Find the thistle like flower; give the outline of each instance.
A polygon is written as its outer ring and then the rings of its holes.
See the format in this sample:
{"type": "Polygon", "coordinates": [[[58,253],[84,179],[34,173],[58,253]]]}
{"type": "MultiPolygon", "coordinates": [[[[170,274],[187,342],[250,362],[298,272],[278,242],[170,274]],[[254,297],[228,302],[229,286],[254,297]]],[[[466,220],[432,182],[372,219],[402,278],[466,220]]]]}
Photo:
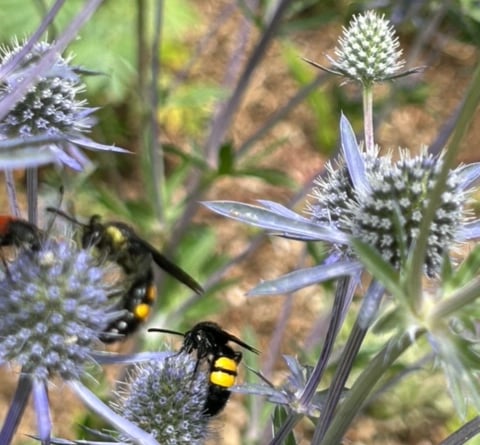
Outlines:
{"type": "MultiPolygon", "coordinates": [[[[85,90],[85,85],[78,74],[82,71],[70,64],[72,58],[58,55],[47,73],[32,77],[32,82],[23,98],[14,105],[0,122],[0,137],[5,141],[0,141],[0,158],[3,168],[31,167],[50,162],[57,162],[65,164],[73,168],[80,169],[85,161],[76,146],[81,146],[95,150],[126,151],[121,149],[96,143],[85,137],[83,133],[90,131],[93,124],[92,114],[96,109],[87,106],[87,102],[82,96],[85,90]],[[19,140],[18,145],[10,146],[17,137],[19,140]]],[[[2,106],[2,101],[18,88],[21,83],[35,72],[40,60],[52,49],[52,44],[45,42],[37,42],[33,47],[17,65],[12,72],[3,78],[0,84],[0,110],[2,106]]],[[[15,39],[10,47],[1,47],[0,52],[0,69],[12,60],[23,48],[15,39]]]]}
{"type": "MultiPolygon", "coordinates": [[[[393,162],[389,155],[378,158],[376,153],[365,153],[364,157],[368,184],[368,192],[355,190],[352,186],[348,171],[345,165],[340,164],[336,170],[328,163],[327,176],[318,178],[312,195],[314,200],[308,209],[312,216],[312,220],[320,224],[331,224],[375,248],[383,257],[398,270],[402,265],[402,261],[418,236],[423,213],[429,202],[428,198],[433,189],[442,165],[442,160],[434,158],[424,148],[420,155],[411,158],[407,151],[402,151],[400,161],[393,162]]],[[[450,171],[445,189],[435,213],[429,232],[425,262],[426,275],[433,277],[439,273],[444,254],[448,253],[466,220],[466,203],[468,195],[463,188],[460,169],[450,171]]]]}
{"type": "Polygon", "coordinates": [[[334,70],[350,78],[367,84],[373,82],[395,78],[403,67],[405,62],[401,59],[402,51],[399,47],[398,37],[396,37],[393,28],[383,16],[379,17],[374,11],[367,11],[366,13],[355,16],[347,28],[343,28],[343,36],[339,41],[339,46],[335,50],[337,60],[330,58],[334,70]]]}
{"type": "Polygon", "coordinates": [[[117,392],[117,401],[112,404],[113,409],[130,421],[150,434],[161,445],[203,444],[210,433],[209,426],[209,417],[204,414],[204,407],[208,392],[209,383],[206,373],[199,371],[195,372],[196,361],[189,354],[180,353],[160,361],[151,361],[137,365],[126,383],[122,383],[120,388],[117,392]]]}
{"type": "MultiPolygon", "coordinates": [[[[88,365],[101,362],[96,350],[99,343],[99,335],[114,321],[125,314],[115,309],[115,299],[122,291],[123,282],[112,282],[113,265],[101,262],[87,249],[79,249],[71,239],[58,240],[39,234],[40,238],[31,245],[18,243],[18,255],[13,261],[6,263],[5,271],[0,277],[0,365],[11,364],[21,366],[21,374],[14,397],[0,433],[0,443],[9,445],[18,426],[31,393],[37,418],[38,436],[42,443],[50,443],[51,423],[49,414],[48,383],[51,377],[58,376],[75,389],[82,399],[95,406],[95,412],[112,422],[117,421],[115,414],[81,387],[78,381],[88,373],[88,365]]],[[[126,421],[121,423],[132,437],[141,438],[146,434],[126,421]]],[[[158,445],[156,441],[148,439],[140,442],[151,445],[158,445]]]]}
{"type": "MultiPolygon", "coordinates": [[[[13,138],[18,135],[25,137],[41,134],[57,135],[88,130],[90,126],[88,115],[93,109],[85,109],[86,99],[79,99],[79,94],[85,92],[85,86],[69,64],[70,60],[58,56],[50,72],[45,76],[40,77],[37,83],[31,86],[22,101],[17,104],[0,124],[0,133],[13,138]]],[[[4,79],[0,89],[2,95],[12,92],[18,83],[22,81],[29,68],[32,68],[52,46],[46,42],[38,42],[21,62],[12,75],[4,79]]],[[[17,43],[13,49],[2,48],[2,64],[8,63],[22,48],[17,43]]]]}
{"type": "Polygon", "coordinates": [[[21,249],[16,259],[8,264],[8,268],[0,284],[0,358],[0,365],[9,362],[22,366],[22,373],[29,375],[36,381],[46,381],[53,373],[66,380],[78,379],[84,375],[85,366],[91,360],[99,334],[105,329],[111,316],[107,315],[111,307],[109,297],[113,287],[105,282],[106,270],[98,265],[98,260],[91,256],[87,250],[76,250],[71,242],[47,240],[39,251],[21,249]]]}
{"type": "MultiPolygon", "coordinates": [[[[325,241],[331,246],[331,254],[323,264],[306,269],[297,270],[277,279],[263,282],[250,292],[251,295],[266,295],[291,292],[312,284],[339,277],[360,274],[362,267],[351,247],[350,237],[358,238],[378,250],[385,260],[398,269],[403,265],[419,234],[420,220],[429,201],[429,193],[435,183],[443,160],[432,156],[425,151],[416,157],[411,157],[404,151],[399,161],[393,162],[390,155],[378,157],[376,150],[365,152],[358,146],[352,129],[346,118],[342,116],[341,127],[342,152],[336,165],[330,164],[324,178],[317,179],[312,201],[308,208],[310,220],[276,203],[261,200],[262,207],[227,201],[204,203],[207,207],[220,214],[254,225],[271,230],[275,233],[289,238],[307,241],[325,241]]],[[[480,162],[451,170],[429,231],[424,271],[430,276],[437,276],[444,255],[454,248],[456,243],[480,237],[480,220],[469,220],[466,206],[469,196],[480,176],[480,162]]]]}
{"type": "Polygon", "coordinates": [[[402,72],[405,62],[401,57],[403,52],[399,47],[399,42],[393,28],[383,15],[379,16],[373,11],[368,11],[364,13],[354,16],[347,28],[343,27],[343,35],[339,40],[339,44],[334,50],[336,58],[326,55],[333,67],[326,68],[312,61],[305,59],[310,64],[325,71],[357,81],[368,86],[376,82],[398,78],[421,70],[421,68],[416,68],[402,72]]]}

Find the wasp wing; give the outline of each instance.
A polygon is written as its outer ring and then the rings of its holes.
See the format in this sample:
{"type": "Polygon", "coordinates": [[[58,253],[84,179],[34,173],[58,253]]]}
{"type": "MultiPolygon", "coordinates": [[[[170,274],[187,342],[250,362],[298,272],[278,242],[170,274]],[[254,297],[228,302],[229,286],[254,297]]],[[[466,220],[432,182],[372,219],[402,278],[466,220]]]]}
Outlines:
{"type": "Polygon", "coordinates": [[[196,293],[200,295],[205,291],[200,284],[192,277],[185,271],[180,267],[171,261],[162,254],[151,245],[147,242],[139,237],[136,237],[136,241],[143,245],[150,253],[155,263],[162,269],[170,275],[188,287],[196,293]]]}
{"type": "Polygon", "coordinates": [[[257,354],[261,353],[260,352],[260,351],[253,347],[247,344],[237,337],[225,331],[224,332],[227,336],[229,340],[229,341],[233,342],[246,349],[257,354]]]}

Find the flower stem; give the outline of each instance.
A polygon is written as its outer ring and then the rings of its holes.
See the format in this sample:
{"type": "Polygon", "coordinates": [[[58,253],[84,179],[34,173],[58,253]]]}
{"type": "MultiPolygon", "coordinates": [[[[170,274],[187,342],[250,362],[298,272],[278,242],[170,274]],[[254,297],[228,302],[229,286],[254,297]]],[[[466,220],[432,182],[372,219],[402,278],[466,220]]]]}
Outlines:
{"type": "Polygon", "coordinates": [[[38,168],[30,168],[26,170],[27,193],[28,211],[28,220],[33,223],[36,224],[38,220],[38,168]]]}
{"type": "Polygon", "coordinates": [[[365,319],[364,314],[368,313],[371,321],[373,320],[379,306],[384,290],[380,283],[374,280],[367,291],[361,306],[358,317],[353,327],[339,362],[338,367],[328,392],[328,397],[321,415],[320,421],[317,425],[312,441],[312,445],[316,445],[326,443],[330,444],[336,442],[324,442],[322,440],[332,421],[337,418],[336,411],[339,400],[345,392],[345,384],[350,373],[355,359],[362,343],[367,333],[371,323],[365,324],[365,319]]]}
{"type": "Polygon", "coordinates": [[[389,370],[393,362],[412,344],[415,339],[424,334],[424,331],[416,331],[413,339],[411,334],[401,334],[401,336],[391,339],[360,375],[348,392],[344,401],[339,407],[334,418],[320,443],[322,445],[341,443],[342,438],[353,419],[358,413],[360,408],[379,380],[386,371],[389,370]]]}
{"type": "Polygon", "coordinates": [[[439,444],[441,445],[458,445],[466,443],[467,441],[480,433],[480,417],[476,416],[470,421],[463,425],[446,439],[439,444]]]}
{"type": "Polygon", "coordinates": [[[333,381],[329,389],[328,397],[319,422],[316,427],[312,442],[313,445],[323,444],[322,440],[331,422],[335,419],[334,415],[339,401],[341,397],[345,392],[345,383],[349,375],[355,358],[365,337],[367,330],[355,324],[352,330],[348,341],[339,363],[338,368],[333,381]]]}
{"type": "Polygon", "coordinates": [[[373,116],[373,91],[372,84],[363,84],[363,103],[364,125],[364,129],[365,147],[367,153],[372,151],[374,147],[374,139],[373,116]]]}
{"type": "Polygon", "coordinates": [[[48,444],[50,440],[52,425],[49,408],[47,384],[45,381],[34,381],[32,394],[37,421],[37,429],[40,440],[44,443],[48,444]]]}
{"type": "Polygon", "coordinates": [[[348,295],[350,287],[349,284],[352,278],[350,277],[342,277],[338,282],[332,313],[323,348],[319,359],[299,399],[301,405],[306,406],[310,403],[320,382],[331,354],[338,331],[342,324],[346,313],[345,308],[345,300],[349,300],[348,295]]]}
{"type": "Polygon", "coordinates": [[[432,311],[430,315],[430,320],[437,320],[442,319],[460,309],[465,308],[466,305],[470,304],[480,297],[480,278],[477,278],[469,282],[469,284],[456,291],[452,296],[439,302],[432,311]]]}
{"type": "Polygon", "coordinates": [[[273,438],[269,443],[269,445],[281,445],[285,443],[288,436],[291,432],[297,423],[302,419],[301,415],[291,412],[289,414],[279,430],[275,432],[275,436],[273,438]]]}
{"type": "MultiPolygon", "coordinates": [[[[307,407],[312,399],[321,380],[332,351],[336,337],[344,319],[346,312],[346,307],[351,301],[357,278],[349,277],[342,277],[338,282],[330,320],[322,351],[316,365],[299,398],[299,405],[307,407]]],[[[298,414],[291,412],[286,420],[276,433],[270,445],[282,444],[295,425],[302,418],[298,414]]]]}
{"type": "Polygon", "coordinates": [[[149,94],[150,98],[150,108],[149,112],[150,122],[150,135],[151,139],[148,144],[148,151],[151,170],[153,197],[153,203],[156,215],[161,224],[165,223],[165,205],[164,201],[165,189],[165,171],[163,147],[161,141],[157,112],[159,105],[158,79],[160,78],[160,63],[162,43],[163,21],[163,16],[164,6],[163,1],[159,0],[156,4],[154,15],[154,26],[155,32],[152,44],[151,61],[151,71],[152,77],[149,94]]]}
{"type": "Polygon", "coordinates": [[[16,194],[15,182],[12,170],[5,170],[5,178],[7,193],[9,204],[10,209],[10,213],[16,217],[20,217],[20,211],[18,205],[17,192],[16,194]]]}
{"type": "Polygon", "coordinates": [[[11,442],[22,417],[32,389],[32,380],[30,375],[21,373],[14,396],[0,433],[0,443],[3,445],[9,445],[11,442]]]}

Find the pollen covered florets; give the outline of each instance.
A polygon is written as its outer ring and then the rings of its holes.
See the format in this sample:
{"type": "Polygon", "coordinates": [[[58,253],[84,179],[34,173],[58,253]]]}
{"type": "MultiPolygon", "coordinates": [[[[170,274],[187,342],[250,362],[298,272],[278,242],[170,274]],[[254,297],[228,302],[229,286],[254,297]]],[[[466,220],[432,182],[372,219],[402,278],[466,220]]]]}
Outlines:
{"type": "Polygon", "coordinates": [[[46,240],[39,251],[27,249],[20,250],[16,259],[8,263],[6,271],[0,283],[0,363],[10,362],[22,366],[22,372],[31,374],[36,380],[44,380],[57,373],[64,379],[78,379],[84,372],[84,367],[91,359],[91,355],[99,334],[106,326],[108,322],[107,313],[110,309],[109,294],[112,290],[110,285],[105,283],[105,271],[87,250],[77,250],[72,242],[51,240],[46,240]]]}
{"type": "Polygon", "coordinates": [[[118,413],[150,434],[162,445],[196,445],[203,444],[209,434],[209,417],[205,415],[204,408],[209,386],[207,375],[203,372],[198,370],[194,373],[196,361],[189,354],[182,353],[171,356],[164,360],[142,363],[137,365],[126,383],[122,383],[120,388],[117,392],[117,401],[111,405],[118,413]]]}
{"type": "Polygon", "coordinates": [[[343,29],[343,35],[339,41],[339,45],[335,50],[336,59],[328,57],[332,64],[332,69],[345,76],[366,84],[371,84],[372,82],[386,80],[396,76],[405,64],[401,57],[402,52],[399,48],[399,43],[392,27],[383,16],[379,16],[373,11],[368,11],[363,14],[354,16],[348,27],[343,29]]]}
{"type": "MultiPolygon", "coordinates": [[[[429,202],[429,196],[437,179],[442,163],[441,159],[433,157],[424,150],[419,156],[411,157],[405,152],[398,161],[394,162],[387,156],[375,158],[371,155],[363,154],[365,164],[368,186],[363,190],[355,190],[347,169],[342,162],[337,170],[329,166],[326,177],[318,179],[312,195],[316,200],[309,205],[312,220],[320,224],[330,224],[375,248],[386,261],[399,268],[418,236],[423,213],[429,202]]],[[[459,188],[460,180],[455,170],[451,170],[446,183],[446,188],[441,197],[441,202],[436,210],[428,235],[427,252],[424,265],[426,274],[431,277],[437,275],[440,269],[443,257],[450,249],[465,220],[467,194],[459,188]]],[[[352,255],[351,251],[348,246],[343,248],[345,254],[352,255]]]]}
{"type": "MultiPolygon", "coordinates": [[[[86,101],[78,97],[85,89],[85,85],[69,64],[70,60],[58,55],[51,68],[44,74],[33,82],[22,99],[13,107],[0,124],[0,134],[11,137],[29,137],[40,134],[55,135],[71,135],[90,129],[90,124],[88,116],[93,109],[85,108],[86,101]]],[[[51,49],[52,45],[46,42],[37,42],[9,75],[3,78],[0,84],[0,99],[7,94],[14,91],[47,52],[51,49]]],[[[23,48],[15,39],[11,48],[5,47],[1,48],[1,56],[0,67],[6,64],[23,48]]]]}

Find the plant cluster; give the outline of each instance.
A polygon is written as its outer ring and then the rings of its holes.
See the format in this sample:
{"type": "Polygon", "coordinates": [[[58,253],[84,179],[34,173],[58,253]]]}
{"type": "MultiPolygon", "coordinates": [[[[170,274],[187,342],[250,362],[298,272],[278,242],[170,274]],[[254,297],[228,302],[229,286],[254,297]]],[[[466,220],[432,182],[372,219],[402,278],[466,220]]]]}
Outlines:
{"type": "MultiPolygon", "coordinates": [[[[462,139],[480,99],[480,70],[476,71],[450,137],[441,154],[421,146],[416,154],[409,148],[385,151],[374,142],[373,103],[375,84],[422,72],[421,68],[406,69],[392,24],[374,10],[357,14],[343,31],[328,68],[307,59],[324,76],[333,74],[362,88],[364,135],[359,143],[347,115],[341,115],[339,129],[340,151],[315,180],[303,215],[266,198],[255,205],[234,201],[203,201],[203,206],[213,212],[291,240],[326,245],[326,255],[319,263],[258,284],[248,296],[287,294],[328,281],[336,284],[328,328],[315,366],[306,366],[297,358],[285,356],[288,374],[284,383],[276,386],[255,369],[260,382],[233,386],[242,354],[227,344],[233,343],[257,354],[257,350],[212,322],[200,322],[184,334],[181,349],[173,352],[140,352],[127,356],[104,352],[105,345],[129,336],[148,317],[156,295],[152,268],[155,263],[197,293],[204,291],[197,282],[124,224],[91,218],[87,224],[77,220],[55,206],[48,208],[49,224],[38,223],[38,168],[65,167],[81,173],[89,163],[81,149],[127,154],[127,150],[94,142],[87,134],[93,129],[95,108],[87,106],[83,76],[94,73],[73,64],[73,56],[61,56],[66,47],[101,2],[90,0],[65,32],[50,42],[39,37],[58,11],[56,5],[48,12],[38,32],[21,43],[15,39],[0,51],[0,167],[5,176],[11,215],[0,216],[0,242],[2,261],[0,296],[0,364],[19,370],[18,385],[0,433],[0,444],[11,444],[31,394],[37,420],[37,431],[32,437],[43,444],[201,444],[218,435],[211,421],[226,404],[233,390],[273,404],[271,444],[298,444],[294,429],[301,420],[308,419],[314,430],[311,444],[340,444],[353,420],[375,392],[399,377],[392,370],[401,354],[427,340],[426,360],[441,369],[458,415],[464,422],[471,408],[480,410],[478,311],[480,252],[477,246],[462,257],[461,247],[480,237],[480,223],[470,208],[480,177],[480,163],[453,166],[462,139]],[[109,425],[109,430],[91,431],[95,440],[53,438],[48,394],[51,383],[59,380],[74,391],[86,405],[109,425]],[[106,404],[83,383],[107,364],[133,365],[106,404]],[[379,336],[383,342],[353,380],[349,380],[368,333],[379,336]],[[21,217],[14,171],[25,171],[28,217],[21,217]],[[328,370],[343,327],[349,331],[330,381],[328,370]],[[362,296],[360,305],[351,304],[355,293],[362,296]],[[351,328],[344,320],[354,318],[351,328]]],[[[213,120],[202,156],[191,163],[207,170],[211,177],[249,175],[274,183],[278,178],[273,170],[241,166],[239,160],[267,129],[319,84],[319,76],[251,138],[235,149],[223,140],[255,67],[290,8],[289,0],[281,0],[264,18],[262,35],[231,94],[213,120]]],[[[150,131],[156,150],[150,153],[155,192],[154,207],[160,220],[165,217],[163,196],[156,185],[164,180],[155,118],[150,131]]],[[[480,416],[465,423],[442,443],[448,445],[461,444],[480,431],[480,416]]],[[[209,175],[189,177],[190,200],[183,210],[186,216],[206,189],[209,175]]],[[[155,116],[158,97],[154,93],[152,112],[155,116]]]]}

